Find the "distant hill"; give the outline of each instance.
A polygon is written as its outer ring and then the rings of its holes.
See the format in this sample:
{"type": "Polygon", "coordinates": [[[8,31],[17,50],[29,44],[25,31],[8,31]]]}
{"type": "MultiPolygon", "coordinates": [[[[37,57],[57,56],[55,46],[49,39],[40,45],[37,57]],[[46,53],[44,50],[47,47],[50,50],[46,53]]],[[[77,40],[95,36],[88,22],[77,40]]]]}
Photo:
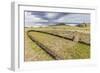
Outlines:
{"type": "Polygon", "coordinates": [[[90,25],[90,23],[82,23],[75,26],[82,27],[89,27],[90,25]]]}

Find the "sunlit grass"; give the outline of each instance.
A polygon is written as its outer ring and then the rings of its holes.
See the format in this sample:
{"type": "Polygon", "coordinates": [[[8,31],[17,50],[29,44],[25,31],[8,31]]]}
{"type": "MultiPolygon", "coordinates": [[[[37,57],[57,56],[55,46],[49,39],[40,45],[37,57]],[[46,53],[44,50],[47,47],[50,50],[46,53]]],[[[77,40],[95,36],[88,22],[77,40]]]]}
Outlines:
{"type": "Polygon", "coordinates": [[[49,60],[53,60],[53,58],[49,55],[42,49],[34,42],[27,36],[27,31],[25,29],[25,42],[24,40],[25,44],[25,47],[24,45],[25,51],[25,58],[24,56],[25,61],[36,61],[49,60]]]}
{"type": "Polygon", "coordinates": [[[47,47],[48,47],[48,49],[54,52],[56,53],[54,54],[56,54],[64,59],[86,59],[90,57],[90,46],[85,44],[75,42],[68,40],[63,39],[58,37],[47,34],[42,33],[38,32],[30,32],[31,37],[35,39],[47,47]]]}
{"type": "MultiPolygon", "coordinates": [[[[86,45],[86,44],[79,43],[68,40],[63,39],[56,37],[53,36],[48,34],[39,33],[35,32],[34,34],[33,32],[31,33],[32,37],[33,37],[40,42],[46,46],[51,50],[55,52],[58,55],[64,59],[85,59],[90,58],[90,45],[86,45]]],[[[52,27],[48,26],[50,27],[29,27],[25,28],[25,61],[35,61],[50,60],[55,60],[52,57],[43,50],[34,42],[27,36],[26,32],[29,30],[37,30],[42,31],[49,32],[63,36],[69,37],[71,38],[73,34],[74,33],[69,33],[71,34],[66,36],[65,32],[68,31],[79,31],[77,32],[81,33],[81,40],[84,41],[88,41],[86,40],[90,38],[90,36],[88,35],[84,35],[84,33],[89,34],[90,34],[90,27],[81,27],[65,26],[50,26],[52,27]]]]}
{"type": "Polygon", "coordinates": [[[73,47],[74,50],[72,56],[74,57],[72,58],[79,59],[86,59],[90,58],[90,47],[91,46],[80,43],[78,43],[74,46],[73,47]]]}
{"type": "Polygon", "coordinates": [[[81,27],[71,26],[67,26],[63,25],[61,26],[52,26],[44,27],[40,27],[36,28],[32,27],[30,28],[37,30],[67,30],[70,31],[68,30],[73,31],[86,32],[89,33],[90,31],[90,27],[89,26],[87,27],[81,27]]]}

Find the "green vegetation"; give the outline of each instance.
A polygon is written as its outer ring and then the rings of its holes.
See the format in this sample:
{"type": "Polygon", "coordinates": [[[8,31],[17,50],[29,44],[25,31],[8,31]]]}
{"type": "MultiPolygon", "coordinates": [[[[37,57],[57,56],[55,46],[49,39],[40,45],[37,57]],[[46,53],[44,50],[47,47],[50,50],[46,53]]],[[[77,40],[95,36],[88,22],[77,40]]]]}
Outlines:
{"type": "Polygon", "coordinates": [[[55,25],[60,26],[65,25],[65,23],[64,23],[59,23],[55,25]]]}
{"type": "Polygon", "coordinates": [[[27,35],[27,33],[28,29],[25,29],[25,39],[24,37],[25,41],[24,40],[25,47],[24,45],[25,49],[25,53],[24,56],[25,54],[25,59],[23,60],[28,61],[36,61],[49,60],[53,60],[53,58],[49,55],[42,49],[34,42],[31,40],[30,39],[27,35]]]}
{"type": "Polygon", "coordinates": [[[91,25],[86,23],[82,23],[77,25],[79,27],[89,27],[91,25]]]}
{"type": "Polygon", "coordinates": [[[30,32],[30,34],[29,32],[30,36],[44,45],[50,50],[52,51],[58,56],[62,59],[68,59],[73,58],[70,56],[70,52],[68,52],[70,49],[75,43],[69,40],[67,40],[54,36],[42,33],[36,32],[30,32]]]}
{"type": "Polygon", "coordinates": [[[90,47],[91,46],[80,43],[77,43],[74,47],[73,45],[74,53],[71,55],[76,59],[81,59],[90,58],[90,47]]]}
{"type": "MultiPolygon", "coordinates": [[[[47,53],[34,42],[30,39],[26,33],[28,32],[26,31],[32,30],[36,30],[40,31],[47,32],[59,35],[65,37],[71,38],[72,39],[74,34],[75,37],[74,31],[75,33],[76,31],[79,35],[81,41],[88,42],[90,43],[90,28],[89,26],[85,27],[81,27],[71,26],[62,25],[60,26],[56,26],[40,27],[29,27],[25,28],[25,61],[33,61],[48,60],[55,60],[47,53]]],[[[45,46],[51,51],[62,59],[86,59],[90,58],[90,45],[88,45],[81,43],[70,40],[64,39],[59,37],[44,33],[36,32],[31,32],[29,33],[31,37],[43,44],[45,46]]]]}

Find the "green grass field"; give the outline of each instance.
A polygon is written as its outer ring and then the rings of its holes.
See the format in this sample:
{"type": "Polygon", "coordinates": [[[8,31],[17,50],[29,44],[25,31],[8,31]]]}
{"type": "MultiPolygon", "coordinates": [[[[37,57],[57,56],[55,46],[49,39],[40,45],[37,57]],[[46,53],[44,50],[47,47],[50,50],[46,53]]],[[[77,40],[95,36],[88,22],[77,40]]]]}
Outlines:
{"type": "MultiPolygon", "coordinates": [[[[36,30],[40,31],[47,32],[54,34],[60,35],[60,36],[72,38],[74,34],[73,32],[77,32],[79,35],[79,41],[82,41],[86,43],[89,42],[90,44],[90,27],[81,27],[65,26],[50,26],[48,27],[38,27],[36,28],[32,27],[28,27],[24,29],[25,31],[24,30],[25,36],[25,61],[35,61],[50,60],[54,60],[54,58],[53,58],[40,47],[39,46],[39,45],[32,41],[27,34],[28,31],[31,30],[36,30]]],[[[82,43],[73,41],[68,39],[64,39],[59,37],[44,33],[36,32],[29,32],[29,35],[33,38],[41,43],[45,46],[57,56],[64,60],[64,59],[68,60],[66,59],[86,59],[90,58],[90,45],[89,45],[82,43]]]]}

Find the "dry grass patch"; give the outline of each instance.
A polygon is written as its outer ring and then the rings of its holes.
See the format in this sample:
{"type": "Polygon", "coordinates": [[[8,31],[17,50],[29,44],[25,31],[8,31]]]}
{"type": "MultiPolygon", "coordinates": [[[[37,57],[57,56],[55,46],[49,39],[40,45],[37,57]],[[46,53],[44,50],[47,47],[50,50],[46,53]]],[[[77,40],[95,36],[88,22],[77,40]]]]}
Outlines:
{"type": "Polygon", "coordinates": [[[25,50],[24,54],[25,52],[24,56],[25,54],[24,60],[27,61],[37,61],[48,60],[52,60],[54,59],[50,56],[43,50],[34,42],[31,40],[30,39],[27,35],[27,33],[28,29],[25,29],[25,38],[24,36],[25,43],[24,41],[25,45],[24,48],[25,46],[25,50]]]}
{"type": "Polygon", "coordinates": [[[90,52],[89,54],[90,47],[89,49],[88,45],[81,44],[68,40],[66,40],[62,38],[54,36],[51,35],[38,32],[30,32],[30,34],[29,32],[30,36],[44,45],[50,50],[54,52],[56,52],[54,53],[63,59],[74,59],[79,58],[77,59],[89,58],[89,56],[90,52]]]}

